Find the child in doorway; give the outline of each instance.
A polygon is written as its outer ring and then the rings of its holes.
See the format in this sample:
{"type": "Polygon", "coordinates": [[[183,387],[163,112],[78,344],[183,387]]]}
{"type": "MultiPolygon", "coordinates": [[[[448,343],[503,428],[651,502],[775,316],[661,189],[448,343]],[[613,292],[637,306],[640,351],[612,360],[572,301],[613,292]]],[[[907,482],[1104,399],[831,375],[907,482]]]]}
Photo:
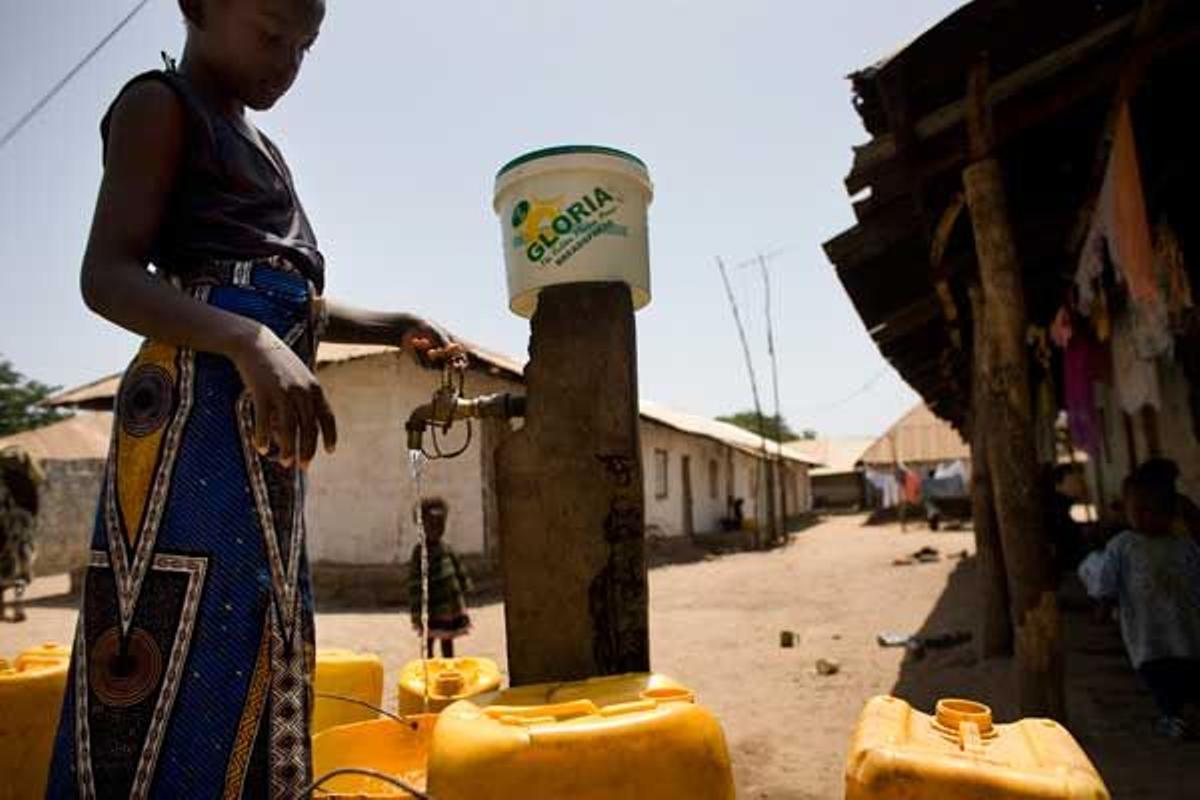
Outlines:
{"type": "Polygon", "coordinates": [[[402,346],[427,365],[454,348],[437,328],[409,314],[364,312],[324,300],[325,262],[282,153],[245,114],[269,109],[291,88],[326,14],[324,0],[177,0],[187,29],[182,59],[133,78],[118,94],[101,124],[104,169],[81,273],[82,296],[91,311],[146,339],[121,381],[100,509],[86,562],[88,570],[48,784],[48,797],[308,797],[311,793],[311,682],[314,666],[313,606],[305,550],[305,470],[322,439],[328,451],[336,442],[335,416],[314,371],[319,340],[402,346]]]}
{"type": "Polygon", "coordinates": [[[1105,604],[1118,603],[1121,632],[1129,657],[1153,696],[1161,717],[1155,722],[1155,734],[1179,740],[1191,734],[1183,716],[1185,706],[1200,700],[1200,547],[1192,538],[1173,534],[1172,527],[1176,510],[1172,488],[1144,474],[1137,473],[1126,480],[1124,495],[1125,512],[1132,527],[1113,538],[1102,552],[1094,553],[1080,565],[1079,572],[1090,595],[1105,604]]]}
{"type": "MultiPolygon", "coordinates": [[[[448,505],[443,499],[434,497],[423,500],[420,511],[428,549],[429,579],[428,588],[429,610],[425,648],[426,658],[433,658],[434,641],[440,641],[442,658],[454,658],[454,640],[470,632],[471,622],[467,609],[466,596],[472,589],[472,583],[458,556],[444,538],[448,514],[448,505]]],[[[421,543],[413,548],[411,559],[409,587],[411,621],[415,631],[421,632],[422,583],[421,543]]]]}

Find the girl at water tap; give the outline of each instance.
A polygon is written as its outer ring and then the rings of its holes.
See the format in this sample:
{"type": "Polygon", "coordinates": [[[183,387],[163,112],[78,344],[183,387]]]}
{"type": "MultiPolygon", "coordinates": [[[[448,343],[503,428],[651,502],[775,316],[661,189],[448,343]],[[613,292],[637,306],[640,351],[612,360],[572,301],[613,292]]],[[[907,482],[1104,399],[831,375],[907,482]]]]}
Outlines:
{"type": "MultiPolygon", "coordinates": [[[[429,498],[422,501],[420,511],[428,553],[429,575],[428,590],[429,610],[425,644],[426,658],[433,658],[434,641],[440,641],[442,658],[454,657],[454,640],[469,633],[471,625],[465,598],[472,588],[470,579],[453,548],[443,541],[448,514],[448,506],[442,498],[429,498]]],[[[422,630],[422,560],[421,545],[419,542],[412,551],[409,586],[411,620],[414,628],[419,634],[422,630]]]]}
{"type": "Polygon", "coordinates": [[[304,545],[304,471],[322,439],[328,452],[337,444],[335,417],[313,371],[318,340],[399,345],[429,365],[445,353],[450,342],[433,325],[408,314],[364,312],[324,300],[325,262],[282,153],[244,113],[269,109],[289,90],[318,34],[325,11],[323,0],[178,0],[188,32],[181,61],[135,77],[118,94],[102,123],[104,171],[81,274],[83,299],[94,312],[146,339],[120,383],[111,445],[48,788],[50,797],[302,797],[311,782],[309,720],[312,707],[313,611],[304,545]]]}
{"type": "Polygon", "coordinates": [[[1176,510],[1173,487],[1156,480],[1154,476],[1138,472],[1125,481],[1124,504],[1131,528],[1112,539],[1102,553],[1091,554],[1078,569],[1090,595],[1106,604],[1117,602],[1122,636],[1130,659],[1155,699],[1160,715],[1153,728],[1159,736],[1180,739],[1191,734],[1182,714],[1186,705],[1200,701],[1200,546],[1189,536],[1176,535],[1172,530],[1176,510]]]}

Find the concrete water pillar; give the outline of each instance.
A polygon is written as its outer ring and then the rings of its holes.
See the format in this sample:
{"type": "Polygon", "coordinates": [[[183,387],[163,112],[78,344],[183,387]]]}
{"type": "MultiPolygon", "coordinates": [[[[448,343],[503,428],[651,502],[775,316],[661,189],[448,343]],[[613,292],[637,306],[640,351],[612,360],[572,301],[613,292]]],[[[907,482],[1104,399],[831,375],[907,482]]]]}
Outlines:
{"type": "Polygon", "coordinates": [[[606,147],[584,145],[552,148],[520,156],[497,174],[494,205],[501,227],[511,311],[531,318],[530,361],[526,368],[525,425],[501,444],[495,458],[499,552],[504,583],[509,675],[513,685],[570,680],[649,669],[647,582],[634,311],[650,302],[647,210],[654,193],[646,165],[634,155],[606,147]]]}
{"type": "Polygon", "coordinates": [[[648,616],[642,468],[639,429],[635,328],[630,289],[622,283],[581,283],[543,288],[532,322],[525,425],[500,445],[496,460],[500,553],[504,583],[509,675],[513,685],[568,680],[649,669],[648,616]]]}

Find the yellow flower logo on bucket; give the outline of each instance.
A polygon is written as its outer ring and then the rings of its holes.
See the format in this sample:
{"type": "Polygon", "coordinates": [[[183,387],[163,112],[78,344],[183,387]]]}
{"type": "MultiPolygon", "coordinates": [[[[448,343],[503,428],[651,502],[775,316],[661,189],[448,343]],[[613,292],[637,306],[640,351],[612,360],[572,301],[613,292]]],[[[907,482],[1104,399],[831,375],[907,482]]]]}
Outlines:
{"type": "Polygon", "coordinates": [[[623,201],[618,194],[603,187],[596,187],[567,205],[561,196],[549,199],[522,199],[514,205],[510,223],[514,230],[513,247],[524,250],[529,261],[560,266],[595,237],[602,234],[626,236],[625,227],[618,225],[611,218],[623,201]]]}

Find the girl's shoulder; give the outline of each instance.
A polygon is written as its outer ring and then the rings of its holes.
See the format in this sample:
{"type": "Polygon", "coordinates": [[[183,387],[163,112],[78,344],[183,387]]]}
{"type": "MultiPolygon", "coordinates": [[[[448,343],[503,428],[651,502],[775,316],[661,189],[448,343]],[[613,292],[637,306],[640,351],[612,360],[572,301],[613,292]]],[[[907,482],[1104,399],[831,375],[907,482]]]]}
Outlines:
{"type": "Polygon", "coordinates": [[[105,153],[114,119],[117,115],[131,114],[140,119],[150,118],[163,122],[173,122],[185,130],[198,126],[209,128],[202,105],[183,77],[173,70],[147,70],[135,76],[124,84],[108,107],[100,123],[100,131],[105,153]]]}

